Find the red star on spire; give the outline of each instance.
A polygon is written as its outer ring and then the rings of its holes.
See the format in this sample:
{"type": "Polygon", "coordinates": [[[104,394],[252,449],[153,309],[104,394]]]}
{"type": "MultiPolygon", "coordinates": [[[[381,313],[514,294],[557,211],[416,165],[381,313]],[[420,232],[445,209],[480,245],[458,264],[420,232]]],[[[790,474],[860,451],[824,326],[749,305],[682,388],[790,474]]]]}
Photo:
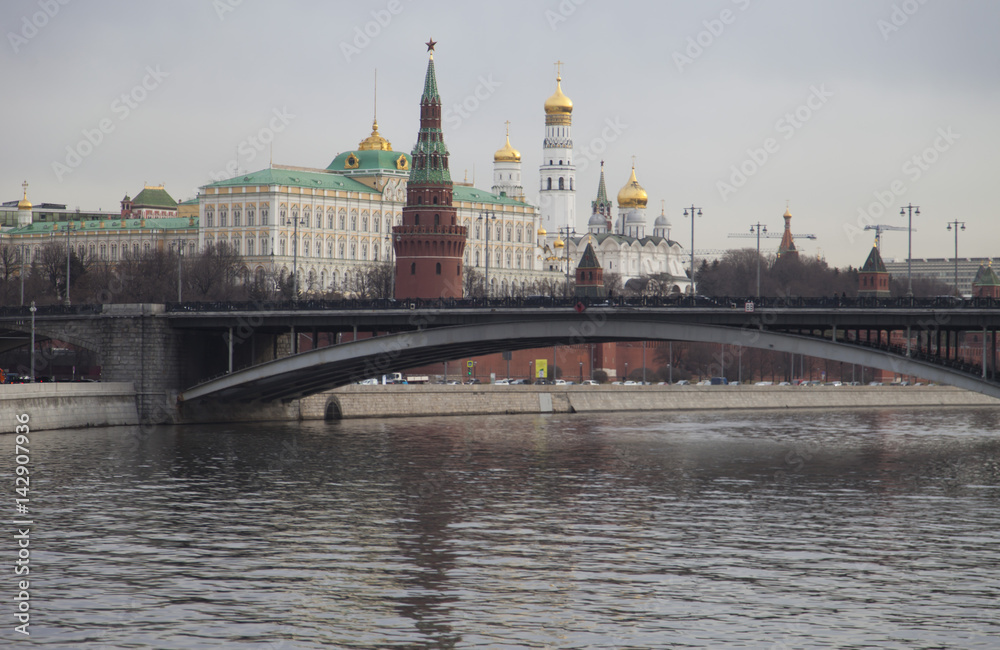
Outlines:
{"type": "Polygon", "coordinates": [[[437,43],[431,38],[426,44],[429,52],[433,53],[434,49],[434,48],[437,43]]]}

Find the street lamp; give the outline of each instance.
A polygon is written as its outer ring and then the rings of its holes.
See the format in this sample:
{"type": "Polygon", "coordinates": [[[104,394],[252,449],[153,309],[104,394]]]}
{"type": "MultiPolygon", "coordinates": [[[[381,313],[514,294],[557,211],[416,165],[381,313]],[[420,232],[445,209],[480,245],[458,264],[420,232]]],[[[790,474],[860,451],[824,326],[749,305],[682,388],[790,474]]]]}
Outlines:
{"type": "Polygon", "coordinates": [[[35,305],[35,301],[32,301],[29,310],[31,314],[31,338],[30,361],[30,375],[31,383],[34,383],[35,379],[35,313],[37,309],[35,305]]]}
{"type": "MultiPolygon", "coordinates": [[[[293,295],[293,300],[297,302],[299,295],[299,287],[297,269],[297,254],[298,244],[297,229],[301,219],[296,215],[292,217],[293,223],[293,295]]],[[[305,225],[305,220],[302,216],[301,221],[302,225],[305,225]]]]}
{"type": "Polygon", "coordinates": [[[697,216],[702,216],[701,208],[697,207],[693,205],[688,209],[685,209],[684,214],[685,217],[689,216],[689,211],[690,209],[691,225],[691,249],[690,253],[691,257],[691,274],[690,278],[691,288],[691,294],[693,298],[696,294],[695,275],[695,259],[694,238],[695,210],[697,210],[697,216]]]}
{"type": "Polygon", "coordinates": [[[583,361],[579,362],[579,381],[582,385],[583,379],[583,369],[582,371],[583,361]]]}
{"type": "Polygon", "coordinates": [[[625,362],[625,375],[624,380],[628,381],[628,362],[625,362]]]}
{"type": "Polygon", "coordinates": [[[558,234],[565,235],[564,248],[566,255],[566,282],[564,292],[564,297],[569,297],[570,266],[569,237],[576,234],[574,229],[569,226],[565,226],[557,229],[558,234]]]}
{"type": "Polygon", "coordinates": [[[490,231],[496,220],[496,216],[494,212],[485,211],[480,213],[478,220],[484,224],[486,231],[485,285],[484,290],[484,295],[488,300],[490,287],[489,282],[489,262],[491,253],[489,243],[490,231]]]}
{"type": "Polygon", "coordinates": [[[756,234],[757,258],[757,279],[756,296],[758,300],[760,297],[760,274],[761,270],[760,261],[760,237],[762,233],[766,234],[767,232],[766,226],[759,222],[750,226],[750,234],[756,234]]]}
{"type": "Polygon", "coordinates": [[[70,267],[71,255],[70,236],[70,232],[73,227],[72,222],[66,222],[66,226],[67,242],[66,246],[67,256],[67,262],[66,266],[67,270],[66,286],[65,305],[69,307],[71,303],[70,298],[70,267]]]}
{"type": "Polygon", "coordinates": [[[913,214],[920,215],[919,206],[910,205],[901,208],[900,216],[908,216],[908,249],[907,270],[908,282],[907,297],[912,297],[913,294],[912,289],[912,218],[913,214]]]}
{"type": "Polygon", "coordinates": [[[19,244],[18,251],[21,264],[20,283],[20,306],[24,306],[24,286],[25,264],[25,258],[27,255],[27,245],[23,244],[19,244]]]}
{"type": "Polygon", "coordinates": [[[956,296],[960,296],[958,285],[958,236],[959,226],[963,232],[966,228],[965,223],[957,220],[952,222],[948,222],[947,229],[949,231],[953,230],[954,225],[955,246],[954,263],[954,290],[956,296]]]}
{"type": "Polygon", "coordinates": [[[178,261],[177,284],[177,301],[182,303],[182,255],[184,240],[179,238],[174,241],[177,247],[178,261]]]}

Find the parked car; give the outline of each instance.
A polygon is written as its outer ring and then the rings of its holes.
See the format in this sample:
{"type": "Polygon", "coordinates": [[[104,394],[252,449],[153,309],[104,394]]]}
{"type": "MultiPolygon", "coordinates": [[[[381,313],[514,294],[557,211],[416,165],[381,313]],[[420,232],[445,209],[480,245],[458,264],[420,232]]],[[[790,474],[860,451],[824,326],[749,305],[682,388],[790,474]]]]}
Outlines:
{"type": "Polygon", "coordinates": [[[686,380],[680,380],[675,383],[675,385],[683,386],[687,386],[690,385],[690,381],[686,380]]]}
{"type": "Polygon", "coordinates": [[[465,382],[466,385],[474,385],[481,384],[481,380],[477,378],[473,378],[465,382]]]}
{"type": "Polygon", "coordinates": [[[596,386],[600,384],[597,381],[590,379],[581,382],[581,385],[590,386],[596,386]]]}
{"type": "Polygon", "coordinates": [[[499,379],[494,382],[494,385],[506,386],[511,384],[510,383],[508,379],[499,379]]]}
{"type": "Polygon", "coordinates": [[[513,380],[509,381],[510,385],[531,385],[531,380],[522,378],[520,379],[513,380]]]}
{"type": "Polygon", "coordinates": [[[557,379],[554,381],[554,385],[567,385],[567,381],[563,379],[557,379]]]}
{"type": "Polygon", "coordinates": [[[555,381],[547,379],[543,378],[539,378],[534,381],[534,385],[554,385],[555,381]]]}

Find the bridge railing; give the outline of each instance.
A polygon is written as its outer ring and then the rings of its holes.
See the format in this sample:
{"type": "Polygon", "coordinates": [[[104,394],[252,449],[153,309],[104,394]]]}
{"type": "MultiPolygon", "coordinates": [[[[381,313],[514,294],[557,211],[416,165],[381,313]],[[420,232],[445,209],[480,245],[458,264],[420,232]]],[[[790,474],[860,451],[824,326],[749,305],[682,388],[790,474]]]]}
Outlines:
{"type": "MultiPolygon", "coordinates": [[[[194,301],[165,303],[165,310],[172,313],[185,312],[298,311],[339,310],[545,308],[569,309],[606,308],[715,308],[748,310],[791,308],[837,309],[842,308],[867,309],[1000,309],[1000,299],[990,298],[957,299],[949,296],[926,298],[863,298],[842,296],[820,297],[773,297],[753,298],[737,297],[677,296],[656,296],[592,298],[537,296],[427,300],[423,299],[363,298],[256,301],[194,301]]],[[[38,305],[36,315],[96,315],[104,312],[104,304],[82,304],[78,305],[38,305]]],[[[0,310],[0,317],[30,317],[30,308],[26,306],[2,306],[0,310]]]]}

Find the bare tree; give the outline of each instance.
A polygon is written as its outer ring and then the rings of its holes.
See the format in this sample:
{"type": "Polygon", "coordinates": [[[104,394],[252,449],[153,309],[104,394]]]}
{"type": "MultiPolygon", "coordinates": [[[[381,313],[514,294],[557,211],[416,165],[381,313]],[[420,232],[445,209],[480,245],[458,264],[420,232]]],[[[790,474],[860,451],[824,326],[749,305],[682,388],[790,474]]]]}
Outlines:
{"type": "Polygon", "coordinates": [[[393,294],[393,286],[395,270],[395,265],[390,262],[372,262],[359,269],[353,278],[351,290],[357,293],[358,297],[367,299],[382,298],[390,298],[393,294]]]}
{"type": "Polygon", "coordinates": [[[244,264],[242,258],[231,245],[221,242],[208,245],[188,266],[191,286],[195,299],[214,300],[237,299],[237,281],[244,264]]]}

